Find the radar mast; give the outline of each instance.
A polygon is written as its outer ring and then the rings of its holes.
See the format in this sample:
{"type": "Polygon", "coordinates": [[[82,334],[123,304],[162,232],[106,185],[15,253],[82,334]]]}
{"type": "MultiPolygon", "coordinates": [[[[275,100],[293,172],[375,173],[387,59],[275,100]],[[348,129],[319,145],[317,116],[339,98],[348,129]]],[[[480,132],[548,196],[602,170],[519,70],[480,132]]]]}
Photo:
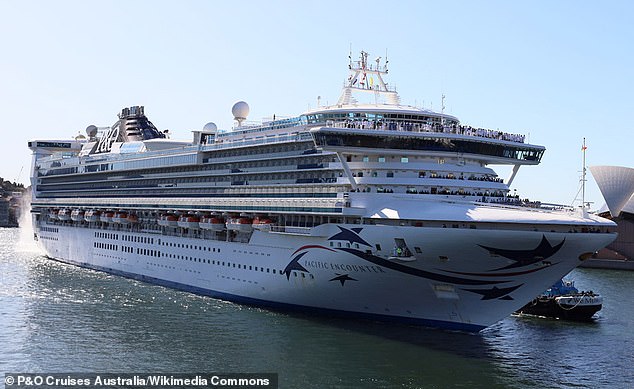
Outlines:
{"type": "Polygon", "coordinates": [[[383,64],[381,64],[381,57],[377,57],[374,61],[375,65],[368,62],[368,52],[361,51],[359,61],[352,61],[352,52],[349,56],[349,69],[350,73],[337,104],[344,105],[357,104],[358,102],[353,95],[353,93],[366,94],[374,94],[376,104],[378,104],[380,98],[384,98],[387,104],[396,105],[400,105],[400,99],[396,91],[388,87],[383,78],[388,72],[387,63],[388,65],[387,55],[383,64]]]}

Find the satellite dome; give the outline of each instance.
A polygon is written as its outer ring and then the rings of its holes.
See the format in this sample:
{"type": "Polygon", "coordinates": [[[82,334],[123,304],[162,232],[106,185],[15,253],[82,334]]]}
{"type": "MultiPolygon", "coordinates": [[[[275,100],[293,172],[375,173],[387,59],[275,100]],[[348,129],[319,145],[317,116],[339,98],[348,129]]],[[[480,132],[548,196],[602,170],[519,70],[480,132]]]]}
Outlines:
{"type": "Polygon", "coordinates": [[[249,107],[247,103],[243,101],[238,101],[240,102],[235,103],[232,108],[232,113],[234,117],[234,119],[240,122],[246,119],[249,113],[249,107]]]}
{"type": "Polygon", "coordinates": [[[217,131],[217,127],[215,123],[211,122],[205,124],[202,131],[205,132],[209,132],[214,133],[217,131]]]}
{"type": "Polygon", "coordinates": [[[95,138],[97,134],[98,130],[96,126],[94,125],[89,125],[86,129],[86,134],[87,134],[89,138],[95,138]]]}

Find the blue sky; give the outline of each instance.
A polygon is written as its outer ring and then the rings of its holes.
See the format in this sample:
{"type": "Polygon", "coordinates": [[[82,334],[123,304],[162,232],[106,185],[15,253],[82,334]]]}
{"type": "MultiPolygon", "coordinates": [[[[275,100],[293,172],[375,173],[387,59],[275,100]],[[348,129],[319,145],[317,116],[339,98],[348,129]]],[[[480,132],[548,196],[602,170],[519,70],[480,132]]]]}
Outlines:
{"type": "MultiPolygon", "coordinates": [[[[170,129],[174,138],[191,139],[190,130],[201,128],[206,122],[213,121],[223,130],[232,126],[231,107],[238,100],[246,100],[251,108],[250,121],[274,115],[296,115],[315,105],[319,95],[323,102],[335,103],[347,74],[347,57],[350,44],[355,52],[366,50],[374,57],[388,52],[390,63],[389,83],[398,89],[402,102],[438,109],[442,93],[446,95],[446,109],[464,124],[526,134],[531,142],[548,148],[540,166],[522,168],[512,187],[524,197],[569,205],[577,192],[581,165],[581,144],[584,136],[588,144],[587,165],[615,165],[634,166],[631,112],[634,107],[633,2],[548,1],[322,1],[314,2],[292,1],[18,1],[0,0],[0,126],[2,159],[0,177],[28,183],[30,156],[26,141],[37,138],[54,139],[72,137],[90,125],[112,125],[121,107],[144,104],[148,116],[159,129],[170,129]]],[[[586,197],[598,207],[604,202],[590,175],[586,197]]],[[[509,169],[497,169],[505,179],[509,169]]]]}

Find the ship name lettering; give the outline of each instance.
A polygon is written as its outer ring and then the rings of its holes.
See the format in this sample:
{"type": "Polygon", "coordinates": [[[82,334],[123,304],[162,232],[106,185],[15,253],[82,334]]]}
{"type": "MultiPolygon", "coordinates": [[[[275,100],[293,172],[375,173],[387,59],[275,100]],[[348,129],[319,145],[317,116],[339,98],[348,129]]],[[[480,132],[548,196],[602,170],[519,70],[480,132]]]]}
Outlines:
{"type": "Polygon", "coordinates": [[[380,266],[345,264],[339,264],[331,263],[331,269],[334,270],[346,271],[365,272],[383,273],[385,272],[380,266]]]}
{"type": "Polygon", "coordinates": [[[341,264],[322,261],[316,260],[313,260],[305,262],[305,266],[310,268],[342,271],[355,272],[385,273],[382,267],[374,265],[367,265],[345,264],[341,264]]]}
{"type": "Polygon", "coordinates": [[[327,262],[312,260],[314,261],[308,261],[304,264],[308,267],[319,269],[329,269],[328,264],[327,262]]]}

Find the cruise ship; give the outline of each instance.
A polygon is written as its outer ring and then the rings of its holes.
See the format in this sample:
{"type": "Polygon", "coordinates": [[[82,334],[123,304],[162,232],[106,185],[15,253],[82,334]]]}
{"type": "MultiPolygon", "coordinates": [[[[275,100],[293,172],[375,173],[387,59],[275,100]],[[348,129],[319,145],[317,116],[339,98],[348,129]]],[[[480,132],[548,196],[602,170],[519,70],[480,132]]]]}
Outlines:
{"type": "Polygon", "coordinates": [[[616,237],[615,223],[589,213],[584,207],[570,208],[521,199],[508,189],[522,165],[538,165],[546,148],[528,143],[523,135],[464,125],[454,115],[402,104],[396,90],[386,83],[388,61],[370,60],[364,51],[358,60],[349,59],[349,74],[336,105],[317,107],[295,117],[273,118],[257,123],[247,121],[249,106],[241,100],[232,109],[235,125],[230,131],[219,131],[214,123],[208,123],[188,141],[176,141],[152,124],[141,105],[122,109],[112,127],[88,126],[86,134],[66,140],[32,140],[32,214],[34,236],[50,259],[234,302],[270,308],[387,321],[476,332],[499,321],[526,304],[616,237]],[[510,177],[501,179],[490,165],[512,165],[510,177]]]}

